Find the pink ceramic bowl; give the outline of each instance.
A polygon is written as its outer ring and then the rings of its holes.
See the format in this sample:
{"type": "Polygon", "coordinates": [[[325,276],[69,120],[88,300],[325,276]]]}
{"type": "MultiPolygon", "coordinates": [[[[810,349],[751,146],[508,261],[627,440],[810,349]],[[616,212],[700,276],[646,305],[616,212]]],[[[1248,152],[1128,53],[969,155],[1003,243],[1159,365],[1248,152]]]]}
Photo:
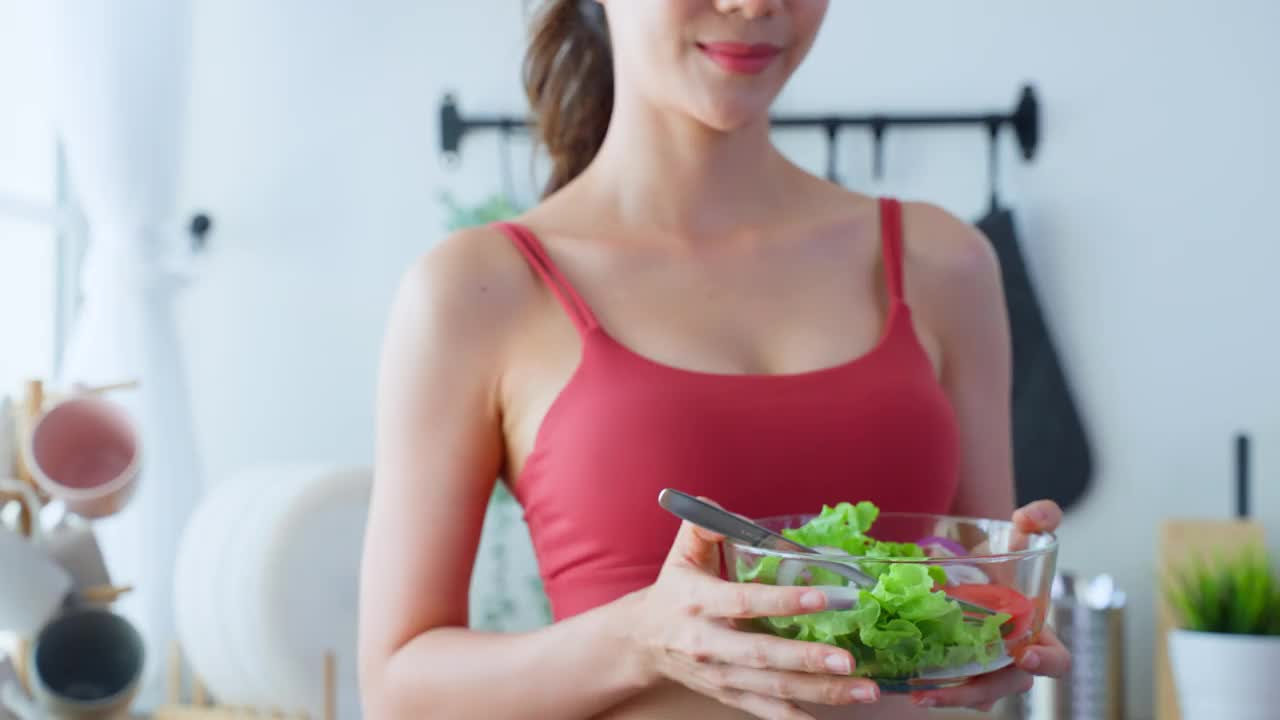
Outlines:
{"type": "Polygon", "coordinates": [[[125,506],[136,488],[141,458],[139,438],[132,420],[118,405],[93,395],[64,400],[40,417],[29,438],[28,456],[31,460],[32,473],[38,485],[49,495],[64,502],[70,511],[87,518],[100,518],[114,514],[125,506]]]}

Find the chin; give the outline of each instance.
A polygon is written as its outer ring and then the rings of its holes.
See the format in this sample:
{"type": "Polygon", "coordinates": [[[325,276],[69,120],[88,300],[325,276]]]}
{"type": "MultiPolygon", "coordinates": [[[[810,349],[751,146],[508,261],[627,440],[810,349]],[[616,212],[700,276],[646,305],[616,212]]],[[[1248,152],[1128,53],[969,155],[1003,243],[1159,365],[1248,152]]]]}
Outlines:
{"type": "Polygon", "coordinates": [[[733,97],[712,98],[707,102],[690,113],[708,127],[723,132],[730,132],[762,122],[767,122],[773,98],[745,97],[740,95],[733,97]]]}

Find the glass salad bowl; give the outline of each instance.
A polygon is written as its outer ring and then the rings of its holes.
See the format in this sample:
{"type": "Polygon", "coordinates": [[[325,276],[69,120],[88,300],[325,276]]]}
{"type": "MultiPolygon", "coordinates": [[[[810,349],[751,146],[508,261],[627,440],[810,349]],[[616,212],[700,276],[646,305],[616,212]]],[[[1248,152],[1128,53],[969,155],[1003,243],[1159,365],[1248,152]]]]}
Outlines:
{"type": "Polygon", "coordinates": [[[818,555],[777,551],[728,540],[724,544],[730,581],[820,587],[829,597],[828,609],[815,614],[752,620],[749,628],[787,638],[831,644],[851,651],[857,664],[853,674],[875,680],[885,692],[908,692],[953,686],[1012,664],[1014,656],[1040,633],[1047,615],[1058,546],[1053,534],[1025,534],[1008,521],[921,514],[880,512],[872,503],[825,505],[820,514],[754,518],[754,522],[818,551],[818,555]]]}

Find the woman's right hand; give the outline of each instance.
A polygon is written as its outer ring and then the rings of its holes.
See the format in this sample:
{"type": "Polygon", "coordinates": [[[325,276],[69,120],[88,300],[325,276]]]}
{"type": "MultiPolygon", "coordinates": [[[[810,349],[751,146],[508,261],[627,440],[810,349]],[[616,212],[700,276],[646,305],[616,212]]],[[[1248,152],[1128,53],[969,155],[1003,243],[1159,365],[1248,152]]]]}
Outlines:
{"type": "Polygon", "coordinates": [[[869,680],[850,677],[854,662],[850,652],[824,644],[791,640],[735,629],[735,622],[758,617],[796,615],[824,610],[828,600],[821,590],[724,581],[719,577],[720,545],[724,537],[684,522],[655,583],[636,595],[628,625],[633,646],[638,648],[649,678],[669,679],[764,720],[813,720],[793,703],[799,702],[841,705],[875,702],[879,696],[878,686],[869,680]]]}

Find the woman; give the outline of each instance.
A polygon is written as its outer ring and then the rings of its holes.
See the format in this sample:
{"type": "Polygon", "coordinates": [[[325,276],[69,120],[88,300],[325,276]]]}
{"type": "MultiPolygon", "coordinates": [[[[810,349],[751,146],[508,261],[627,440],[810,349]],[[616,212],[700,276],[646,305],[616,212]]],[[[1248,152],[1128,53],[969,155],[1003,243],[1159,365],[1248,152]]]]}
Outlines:
{"type": "MultiPolygon", "coordinates": [[[[700,494],[748,516],[806,512],[844,500],[872,500],[883,508],[1008,517],[1013,510],[1009,434],[1009,345],[996,261],[977,231],[934,207],[868,198],[817,179],[785,160],[769,141],[768,107],[811,47],[827,8],[827,0],[550,0],[539,14],[526,64],[527,87],[554,169],[545,200],[514,223],[463,231],[439,244],[407,273],[392,312],[380,378],[376,482],[366,542],[362,592],[361,673],[370,718],[710,718],[911,717],[917,706],[985,705],[1028,687],[1032,673],[1059,674],[1069,657],[1051,635],[1019,657],[1019,665],[962,687],[908,698],[881,698],[873,682],[850,677],[853,657],[838,648],[740,632],[734,619],[822,610],[827,599],[799,588],[734,585],[719,579],[719,537],[676,522],[656,506],[657,491],[668,486],[700,494]],[[557,622],[534,632],[498,636],[466,629],[469,579],[487,500],[497,477],[509,482],[525,510],[557,622]]],[[[1053,529],[1060,515],[1053,503],[1040,503],[1013,515],[1026,530],[1053,529]]]]}

